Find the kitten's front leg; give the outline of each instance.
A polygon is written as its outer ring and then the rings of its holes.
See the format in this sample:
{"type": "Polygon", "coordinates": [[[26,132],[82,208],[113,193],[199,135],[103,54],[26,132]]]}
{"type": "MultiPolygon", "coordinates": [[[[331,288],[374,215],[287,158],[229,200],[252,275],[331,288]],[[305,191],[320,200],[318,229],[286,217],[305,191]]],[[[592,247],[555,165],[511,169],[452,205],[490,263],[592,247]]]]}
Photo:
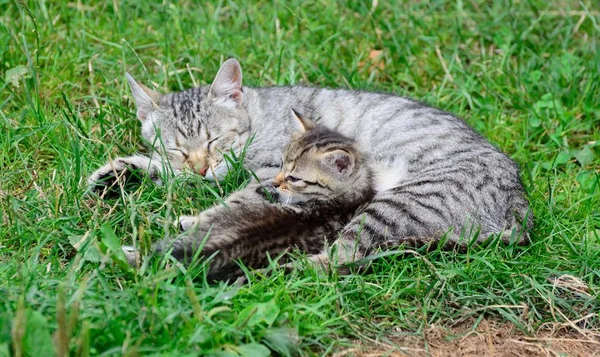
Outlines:
{"type": "Polygon", "coordinates": [[[191,216],[180,216],[178,220],[178,227],[182,232],[185,231],[190,230],[196,224],[200,222],[200,213],[199,215],[191,216]]]}
{"type": "Polygon", "coordinates": [[[224,205],[216,205],[202,212],[198,215],[192,216],[180,216],[177,222],[178,228],[182,231],[186,231],[192,228],[195,224],[199,223],[200,217],[202,213],[215,214],[215,209],[217,214],[222,209],[237,205],[237,204],[247,202],[255,202],[261,200],[268,200],[273,199],[276,194],[272,184],[273,179],[279,169],[270,167],[268,168],[262,168],[254,171],[254,178],[249,185],[233,193],[225,199],[224,205]]]}
{"type": "Polygon", "coordinates": [[[212,217],[220,215],[227,215],[227,210],[234,209],[238,205],[245,203],[269,200],[271,195],[275,194],[272,187],[264,187],[255,183],[235,192],[226,198],[223,204],[218,204],[201,212],[197,215],[193,216],[181,216],[178,220],[178,226],[181,231],[186,231],[192,229],[193,227],[201,222],[209,221],[212,217]]]}

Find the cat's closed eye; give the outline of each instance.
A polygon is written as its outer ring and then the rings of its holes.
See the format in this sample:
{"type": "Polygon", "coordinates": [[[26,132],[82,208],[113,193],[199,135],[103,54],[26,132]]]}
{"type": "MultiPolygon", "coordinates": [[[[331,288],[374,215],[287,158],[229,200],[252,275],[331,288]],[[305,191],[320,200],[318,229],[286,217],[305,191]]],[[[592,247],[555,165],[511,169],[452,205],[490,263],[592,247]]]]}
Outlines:
{"type": "Polygon", "coordinates": [[[181,155],[185,158],[183,159],[188,159],[188,153],[180,149],[176,148],[170,148],[166,151],[176,153],[181,155]]]}
{"type": "Polygon", "coordinates": [[[300,181],[300,179],[296,177],[289,175],[284,179],[288,182],[292,183],[300,181]]]}
{"type": "Polygon", "coordinates": [[[220,137],[218,136],[211,139],[207,142],[204,143],[204,147],[206,150],[210,150],[212,145],[213,146],[215,145],[213,145],[220,137]]]}
{"type": "Polygon", "coordinates": [[[211,145],[217,141],[220,137],[215,137],[217,138],[214,138],[207,143],[207,149],[209,150],[211,149],[211,145]]]}

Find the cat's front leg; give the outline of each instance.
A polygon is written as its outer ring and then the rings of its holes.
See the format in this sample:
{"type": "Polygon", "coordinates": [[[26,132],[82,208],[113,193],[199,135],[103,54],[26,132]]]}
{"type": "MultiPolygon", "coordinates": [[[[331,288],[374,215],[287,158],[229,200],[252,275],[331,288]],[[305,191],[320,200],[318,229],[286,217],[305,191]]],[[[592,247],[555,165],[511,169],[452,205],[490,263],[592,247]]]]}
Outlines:
{"type": "MultiPolygon", "coordinates": [[[[150,158],[142,155],[134,155],[127,157],[120,157],[110,161],[92,173],[87,181],[91,190],[98,192],[106,190],[108,194],[118,192],[120,186],[134,186],[140,183],[145,175],[158,184],[162,184],[161,174],[167,171],[170,167],[162,162],[159,157],[155,156],[150,158]]],[[[174,174],[180,171],[173,168],[174,174]]]]}

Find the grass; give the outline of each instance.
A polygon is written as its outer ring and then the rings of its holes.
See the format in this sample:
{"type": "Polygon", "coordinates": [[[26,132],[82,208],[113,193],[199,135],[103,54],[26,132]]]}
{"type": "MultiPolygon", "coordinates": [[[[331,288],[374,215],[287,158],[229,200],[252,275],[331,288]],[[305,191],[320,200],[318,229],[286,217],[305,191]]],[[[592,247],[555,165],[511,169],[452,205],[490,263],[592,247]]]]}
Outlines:
{"type": "MultiPolygon", "coordinates": [[[[422,334],[430,326],[451,326],[463,320],[477,324],[483,318],[512,323],[528,335],[549,324],[598,330],[600,279],[600,106],[600,10],[596,1],[473,1],[368,2],[360,1],[240,1],[182,2],[92,1],[0,1],[0,356],[108,356],[163,355],[264,356],[271,350],[279,354],[326,355],[351,347],[355,342],[387,344],[395,335],[422,334]],[[205,283],[202,266],[186,269],[156,261],[135,274],[124,269],[110,247],[127,241],[145,246],[175,232],[168,226],[176,215],[193,213],[218,201],[216,193],[194,177],[172,180],[160,187],[148,183],[113,201],[86,194],[85,177],[108,159],[142,150],[139,129],[124,76],[125,71],[164,92],[210,83],[221,61],[232,54],[241,60],[247,85],[287,85],[296,83],[392,92],[412,97],[459,115],[519,163],[537,220],[532,245],[522,248],[495,244],[461,253],[443,251],[376,260],[371,271],[363,275],[329,276],[310,271],[253,279],[245,286],[205,283]],[[588,294],[573,293],[555,286],[549,278],[570,273],[587,285],[588,294]],[[383,51],[373,65],[367,62],[374,49],[383,51]]],[[[223,184],[228,193],[244,181],[236,176],[223,184]]]]}

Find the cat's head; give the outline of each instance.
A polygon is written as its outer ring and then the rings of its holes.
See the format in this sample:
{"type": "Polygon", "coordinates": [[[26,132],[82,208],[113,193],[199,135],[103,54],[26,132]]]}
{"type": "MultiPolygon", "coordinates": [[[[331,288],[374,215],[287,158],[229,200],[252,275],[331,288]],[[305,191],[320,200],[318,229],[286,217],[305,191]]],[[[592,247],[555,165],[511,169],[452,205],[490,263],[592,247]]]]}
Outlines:
{"type": "Polygon", "coordinates": [[[237,154],[241,151],[249,137],[250,123],[247,112],[243,105],[242,72],[238,61],[232,58],[224,62],[211,85],[163,95],[146,87],[127,74],[127,78],[137,107],[137,117],[142,123],[142,137],[162,154],[168,156],[171,166],[175,169],[187,168],[209,179],[221,179],[226,175],[228,167],[222,156],[232,150],[237,154]]]}
{"type": "Polygon", "coordinates": [[[295,124],[296,131],[292,135],[292,139],[284,151],[281,169],[275,178],[273,183],[279,195],[280,202],[290,204],[312,200],[335,201],[339,204],[346,204],[350,201],[355,201],[371,192],[371,174],[354,140],[348,138],[337,132],[316,124],[305,118],[299,112],[293,111],[292,119],[295,124]]]}

